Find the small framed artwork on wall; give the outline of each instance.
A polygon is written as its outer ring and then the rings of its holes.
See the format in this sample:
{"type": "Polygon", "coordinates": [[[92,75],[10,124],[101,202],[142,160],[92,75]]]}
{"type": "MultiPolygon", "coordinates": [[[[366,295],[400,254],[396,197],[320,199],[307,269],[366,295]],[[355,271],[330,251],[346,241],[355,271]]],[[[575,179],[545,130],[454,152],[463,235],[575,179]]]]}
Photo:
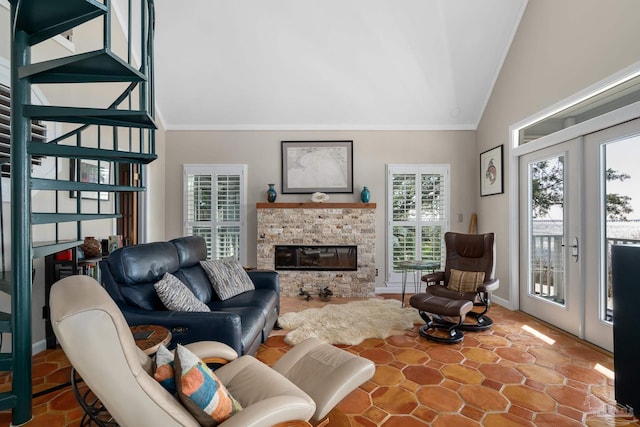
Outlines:
{"type": "Polygon", "coordinates": [[[503,145],[500,145],[484,152],[480,154],[480,182],[481,196],[486,196],[504,193],[503,184],[503,145]]]}

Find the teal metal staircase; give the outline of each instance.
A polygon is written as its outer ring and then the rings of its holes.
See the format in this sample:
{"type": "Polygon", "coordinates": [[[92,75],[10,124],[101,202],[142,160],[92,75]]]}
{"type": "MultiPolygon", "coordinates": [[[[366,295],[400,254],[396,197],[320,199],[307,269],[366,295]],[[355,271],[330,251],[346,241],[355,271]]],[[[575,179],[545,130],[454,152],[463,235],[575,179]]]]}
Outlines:
{"type": "Polygon", "coordinates": [[[32,260],[79,245],[82,239],[82,228],[85,221],[120,218],[116,193],[144,191],[144,176],[138,181],[82,182],[72,176],[80,177],[80,160],[96,161],[98,169],[105,164],[118,177],[117,170],[137,164],[143,165],[155,160],[155,127],[153,104],[153,41],[154,9],[153,0],[128,0],[127,22],[122,25],[126,47],[126,58],[117,55],[112,48],[112,22],[116,20],[110,0],[11,0],[11,218],[11,269],[0,273],[0,290],[10,294],[12,299],[12,313],[0,313],[0,333],[12,333],[12,353],[0,353],[0,371],[12,372],[12,391],[0,393],[0,410],[12,408],[12,425],[24,424],[32,418],[32,362],[31,358],[32,260]],[[74,106],[36,105],[31,102],[32,85],[69,84],[91,96],[90,89],[96,83],[130,83],[122,93],[114,93],[114,102],[104,108],[74,106]],[[101,18],[103,45],[100,49],[36,63],[31,62],[31,47],[88,22],[101,18]],[[30,127],[33,120],[59,123],[67,132],[46,142],[31,141],[30,127]],[[32,175],[31,159],[34,155],[55,158],[55,177],[39,178],[32,175]],[[32,212],[32,197],[49,197],[54,200],[48,212],[32,212]],[[87,192],[114,194],[109,202],[82,199],[87,192]],[[34,233],[55,234],[55,240],[45,243],[34,242],[34,233]],[[133,27],[140,31],[140,46],[133,47],[133,27]],[[59,224],[75,222],[76,226],[71,234],[59,224]],[[68,210],[69,194],[75,194],[75,210],[68,210]],[[71,169],[57,166],[66,164],[75,165],[75,174],[71,169]],[[140,16],[137,23],[132,22],[133,15],[140,16]]]}

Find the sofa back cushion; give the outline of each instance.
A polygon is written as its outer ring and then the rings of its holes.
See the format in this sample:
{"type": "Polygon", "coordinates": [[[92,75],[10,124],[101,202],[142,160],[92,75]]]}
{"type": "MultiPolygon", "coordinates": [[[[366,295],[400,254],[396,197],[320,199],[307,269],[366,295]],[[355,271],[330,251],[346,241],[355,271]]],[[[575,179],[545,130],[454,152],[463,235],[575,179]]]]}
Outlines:
{"type": "Polygon", "coordinates": [[[131,305],[148,310],[166,310],[157,294],[153,285],[162,278],[165,273],[174,273],[179,267],[179,260],[176,246],[169,242],[155,242],[133,246],[124,247],[116,250],[110,254],[107,261],[111,272],[116,282],[120,284],[120,290],[124,299],[131,305]]]}
{"type": "Polygon", "coordinates": [[[207,304],[213,299],[217,299],[213,289],[205,272],[200,265],[200,261],[207,259],[207,251],[206,242],[202,236],[186,236],[171,240],[170,243],[174,244],[178,253],[179,265],[179,271],[175,274],[193,293],[199,300],[207,304]]]}

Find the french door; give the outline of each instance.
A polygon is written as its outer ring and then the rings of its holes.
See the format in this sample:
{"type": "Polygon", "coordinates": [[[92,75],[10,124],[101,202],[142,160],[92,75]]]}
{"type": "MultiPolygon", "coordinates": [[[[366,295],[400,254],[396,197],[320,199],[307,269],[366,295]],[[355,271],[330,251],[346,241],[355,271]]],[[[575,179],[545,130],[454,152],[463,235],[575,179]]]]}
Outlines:
{"type": "Polygon", "coordinates": [[[611,245],[640,245],[640,169],[637,164],[640,153],[640,119],[637,119],[585,136],[585,165],[594,166],[593,172],[585,173],[585,222],[588,228],[585,234],[585,244],[594,253],[592,259],[585,263],[585,339],[608,350],[613,351],[613,339],[612,334],[614,309],[612,295],[611,270],[611,245]]]}
{"type": "Polygon", "coordinates": [[[520,171],[520,306],[522,310],[609,351],[613,351],[613,310],[610,251],[613,244],[640,244],[640,176],[636,162],[640,155],[640,119],[638,119],[522,156],[519,161],[520,171]]]}
{"type": "Polygon", "coordinates": [[[522,156],[520,160],[520,259],[520,309],[575,335],[582,336],[583,299],[581,259],[586,254],[582,254],[582,196],[581,192],[582,158],[582,140],[579,138],[522,156]]]}

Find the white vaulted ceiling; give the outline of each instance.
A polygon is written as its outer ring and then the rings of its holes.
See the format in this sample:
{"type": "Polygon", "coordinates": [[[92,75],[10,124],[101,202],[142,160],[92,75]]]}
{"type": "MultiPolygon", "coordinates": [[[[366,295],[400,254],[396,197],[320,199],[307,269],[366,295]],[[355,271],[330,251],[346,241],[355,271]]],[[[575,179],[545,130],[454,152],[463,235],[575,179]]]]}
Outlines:
{"type": "Polygon", "coordinates": [[[156,0],[156,36],[155,40],[156,94],[160,117],[167,129],[476,129],[526,5],[525,0],[156,0]]]}

